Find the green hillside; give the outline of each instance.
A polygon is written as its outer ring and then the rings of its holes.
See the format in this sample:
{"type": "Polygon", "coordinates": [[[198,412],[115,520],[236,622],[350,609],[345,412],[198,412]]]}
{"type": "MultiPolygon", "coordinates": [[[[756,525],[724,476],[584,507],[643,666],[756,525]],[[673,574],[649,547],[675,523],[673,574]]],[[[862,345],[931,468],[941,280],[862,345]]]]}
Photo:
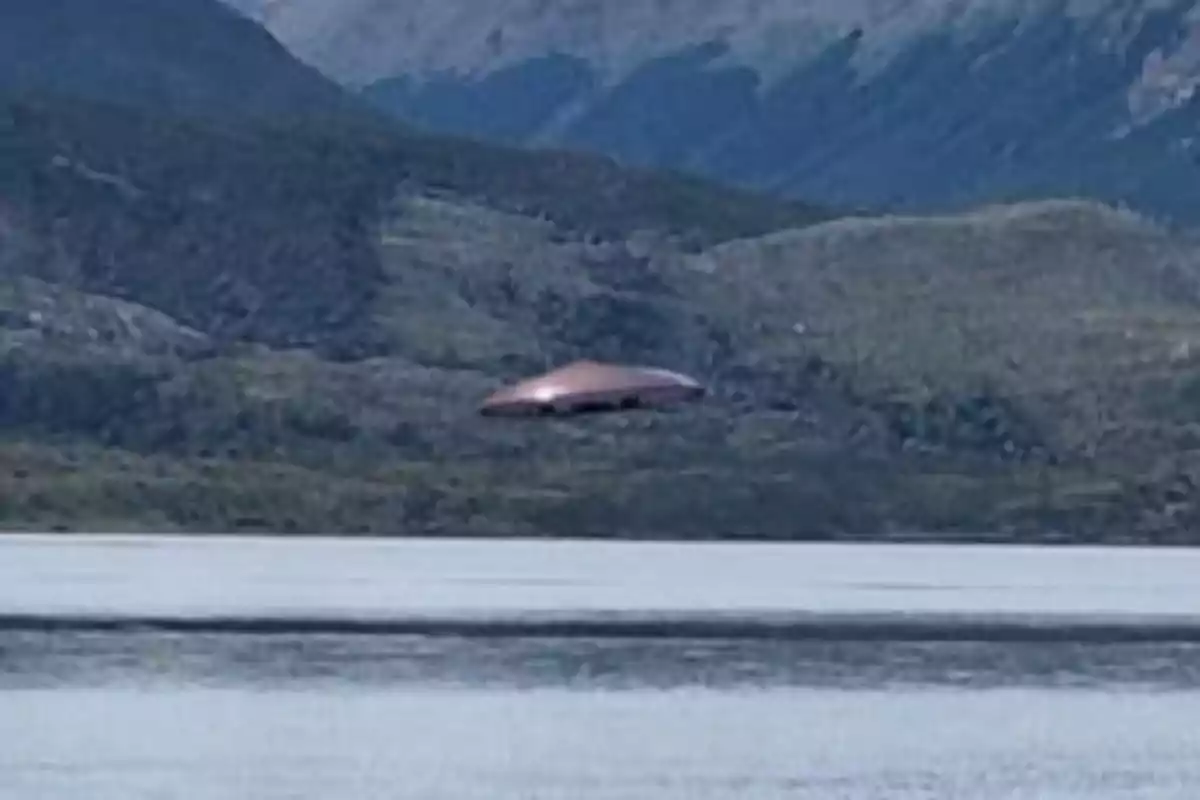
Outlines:
{"type": "MultiPolygon", "coordinates": [[[[175,15],[133,0],[109,0],[112,17],[144,13],[117,51],[117,23],[97,25],[83,50],[75,28],[32,27],[80,58],[78,71],[5,71],[0,124],[0,526],[18,528],[571,536],[816,538],[920,535],[1163,542],[1188,541],[1195,521],[1197,367],[1192,344],[1200,322],[1196,242],[1133,216],[1081,201],[998,207],[952,217],[854,218],[664,173],[626,170],[604,159],[561,152],[518,152],[463,140],[427,137],[377,121],[213,1],[187,0],[189,26],[262,53],[216,59],[168,46],[175,15]],[[713,389],[707,402],[683,411],[513,424],[478,417],[475,403],[504,381],[579,357],[651,362],[697,374],[713,389]],[[81,81],[89,63],[102,75],[108,59],[172,77],[154,90],[179,99],[178,80],[207,86],[204,103],[187,108],[81,81]],[[226,68],[241,62],[281,77],[279,97],[316,98],[263,116],[249,113],[226,68]]],[[[60,4],[0,8],[0,30],[54,11],[60,4]]]]}

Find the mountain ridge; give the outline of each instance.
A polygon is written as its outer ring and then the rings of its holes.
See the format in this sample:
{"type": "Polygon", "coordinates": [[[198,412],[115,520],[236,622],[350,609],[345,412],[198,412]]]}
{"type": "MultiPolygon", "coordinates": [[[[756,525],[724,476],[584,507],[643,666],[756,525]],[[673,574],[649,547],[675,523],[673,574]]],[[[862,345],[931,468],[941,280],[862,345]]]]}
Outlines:
{"type": "Polygon", "coordinates": [[[329,123],[368,125],[373,115],[317,70],[296,60],[269,32],[228,8],[199,0],[183,0],[169,6],[149,0],[125,0],[111,11],[87,0],[47,0],[35,8],[24,0],[12,0],[0,29],[0,90],[9,95],[50,94],[108,104],[134,106],[176,116],[223,121],[237,118],[285,124],[290,120],[310,117],[329,123]],[[124,51],[113,47],[115,41],[125,41],[124,51]]]}
{"type": "Polygon", "coordinates": [[[982,202],[1082,194],[1193,225],[1198,220],[1196,124],[1200,124],[1200,19],[1193,3],[1170,0],[960,2],[940,0],[795,4],[725,0],[682,11],[677,3],[606,5],[590,0],[416,3],[386,2],[325,7],[310,0],[280,0],[258,17],[301,58],[371,98],[379,108],[422,128],[528,146],[552,145],[605,153],[626,164],[680,169],[718,180],[838,205],[945,212],[982,202]]]}
{"type": "Polygon", "coordinates": [[[978,29],[995,22],[1021,22],[1021,15],[1059,10],[1067,16],[1100,27],[1110,48],[1120,49],[1131,31],[1148,14],[1181,5],[1175,0],[1002,0],[986,3],[945,0],[853,0],[799,4],[778,0],[666,0],[653,4],[613,6],[600,0],[502,0],[482,8],[471,2],[347,2],[334,8],[314,0],[226,0],[229,4],[262,23],[303,58],[345,84],[360,87],[396,72],[478,74],[500,69],[529,58],[554,54],[576,55],[601,68],[611,82],[622,79],[641,62],[671,54],[698,43],[723,41],[726,62],[769,74],[853,33],[867,45],[856,64],[865,76],[872,66],[930,30],[949,28],[968,38],[978,29]],[[360,26],[365,14],[383,30],[399,34],[409,50],[381,46],[385,42],[360,26]],[[358,53],[338,50],[357,35],[358,53]],[[798,31],[797,42],[788,47],[788,37],[798,31]]]}

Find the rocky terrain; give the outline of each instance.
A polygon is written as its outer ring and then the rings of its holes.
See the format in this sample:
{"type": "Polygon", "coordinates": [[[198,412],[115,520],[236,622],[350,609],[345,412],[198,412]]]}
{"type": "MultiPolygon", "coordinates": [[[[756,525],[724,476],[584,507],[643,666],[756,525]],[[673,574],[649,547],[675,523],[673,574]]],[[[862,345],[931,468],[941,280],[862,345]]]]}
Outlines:
{"type": "Polygon", "coordinates": [[[616,3],[599,0],[358,0],[333,4],[318,0],[232,1],[259,19],[300,57],[402,119],[435,130],[533,146],[563,146],[603,152],[629,164],[665,166],[808,199],[843,205],[930,212],[962,209],[985,202],[1085,194],[1169,220],[1196,222],[1200,206],[1197,129],[1200,118],[1200,17],[1192,0],[786,0],[664,0],[652,3],[616,3]]]}
{"type": "Polygon", "coordinates": [[[3,68],[0,95],[0,498],[0,524],[9,529],[234,531],[636,537],[907,538],[1191,542],[1200,516],[1195,486],[1200,477],[1200,243],[1188,233],[1094,200],[1068,198],[981,206],[960,213],[848,215],[836,206],[782,200],[668,173],[624,168],[601,156],[516,150],[418,133],[383,118],[213,0],[107,1],[109,16],[137,15],[137,27],[100,24],[86,31],[49,23],[69,1],[24,0],[0,6],[0,31],[23,25],[42,50],[79,54],[76,71],[3,68]],[[673,411],[519,423],[478,417],[475,404],[502,382],[580,357],[653,363],[694,374],[712,388],[706,403],[673,411]],[[161,47],[183,10],[187,26],[249,53],[207,61],[186,49],[161,47]],[[263,115],[224,71],[241,62],[279,77],[258,87],[280,110],[263,115]],[[123,76],[139,68],[168,82],[132,86],[123,76]]]}

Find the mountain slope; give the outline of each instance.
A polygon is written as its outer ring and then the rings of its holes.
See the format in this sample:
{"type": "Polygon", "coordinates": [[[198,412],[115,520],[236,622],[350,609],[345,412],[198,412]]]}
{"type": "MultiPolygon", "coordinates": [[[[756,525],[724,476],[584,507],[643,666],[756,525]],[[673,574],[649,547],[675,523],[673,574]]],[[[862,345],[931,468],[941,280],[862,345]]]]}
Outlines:
{"type": "Polygon", "coordinates": [[[608,153],[627,163],[670,167],[837,204],[931,210],[1015,198],[1084,194],[1195,222],[1200,202],[1195,131],[1200,122],[1200,18],[1188,0],[975,0],[825,1],[810,3],[740,0],[612,4],[589,0],[510,0],[482,5],[467,0],[354,2],[332,6],[312,0],[278,0],[251,10],[294,52],[404,119],[435,130],[476,135],[513,143],[563,145],[608,153]]]}
{"type": "Polygon", "coordinates": [[[92,292],[111,293],[159,308],[221,340],[251,339],[277,344],[311,344],[333,338],[362,340],[361,310],[383,283],[374,235],[398,184],[455,192],[553,219],[604,236],[644,227],[704,237],[757,233],[823,216],[819,210],[666,175],[620,171],[605,159],[551,154],[536,158],[474,143],[414,135],[377,116],[368,105],[297,61],[258,27],[214,0],[181,0],[173,5],[137,0],[112,0],[101,7],[83,0],[17,0],[0,6],[0,176],[9,224],[26,233],[23,272],[92,292]]]}
{"type": "MultiPolygon", "coordinates": [[[[1195,541],[1200,451],[1195,435],[1198,243],[1140,218],[1092,203],[1067,202],[991,208],[960,216],[830,219],[828,211],[564,152],[523,152],[418,134],[379,121],[351,99],[347,117],[249,113],[234,84],[219,92],[224,63],[173,58],[150,37],[118,37],[121,17],[145,10],[141,0],[110,0],[87,59],[133,61],[161,81],[133,95],[88,84],[85,72],[0,95],[0,525],[16,528],[229,530],[295,532],[815,538],[906,535],[909,531],[1016,539],[1195,541]],[[505,425],[476,415],[475,403],[503,381],[583,356],[655,363],[696,373],[713,389],[707,402],[683,411],[505,425]],[[157,100],[181,80],[214,88],[192,109],[157,100]]],[[[279,47],[242,33],[247,23],[217,5],[191,1],[245,47],[279,47]]],[[[0,29],[10,15],[51,13],[57,6],[0,4],[0,29]]],[[[74,34],[44,46],[71,51],[74,34]]]]}
{"type": "Polygon", "coordinates": [[[0,457],[14,461],[1,517],[14,525],[154,526],[190,530],[634,536],[816,538],[903,535],[909,531],[1028,540],[1193,541],[1200,460],[1194,405],[1200,335],[1200,247],[1136,218],[1082,202],[1006,207],[956,217],[840,221],[684,253],[665,241],[598,242],[564,234],[551,223],[453,199],[409,196],[379,234],[386,286],[364,310],[386,343],[385,355],[339,363],[302,349],[249,348],[213,353],[204,335],[148,310],[35,282],[18,283],[1,305],[0,370],[11,388],[0,405],[0,428],[22,443],[0,445],[0,457]],[[713,390],[706,403],[684,412],[519,424],[499,423],[476,416],[474,404],[505,380],[583,355],[658,363],[697,373],[713,390]],[[877,269],[884,252],[893,269],[877,269]]]}
{"type": "Polygon", "coordinates": [[[334,83],[294,59],[272,36],[231,10],[207,0],[181,0],[169,4],[145,0],[123,0],[115,4],[75,0],[6,0],[0,14],[0,89],[9,94],[50,93],[108,103],[118,103],[188,116],[272,120],[281,125],[288,119],[307,118],[363,124],[372,117],[334,83]]]}

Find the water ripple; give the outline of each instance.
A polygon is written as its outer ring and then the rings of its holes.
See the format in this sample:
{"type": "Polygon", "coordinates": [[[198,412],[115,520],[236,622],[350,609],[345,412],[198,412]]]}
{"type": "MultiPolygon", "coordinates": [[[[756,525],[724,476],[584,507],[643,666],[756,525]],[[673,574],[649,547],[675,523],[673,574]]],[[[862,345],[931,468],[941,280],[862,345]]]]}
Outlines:
{"type": "Polygon", "coordinates": [[[701,687],[731,688],[795,686],[858,689],[926,686],[976,689],[1021,686],[1063,688],[1200,689],[1200,645],[1184,643],[1130,644],[919,642],[824,642],[545,637],[483,638],[409,635],[176,633],[151,631],[117,633],[25,631],[0,634],[0,687],[17,687],[140,682],[274,686],[329,684],[565,687],[590,690],[701,687]]]}

